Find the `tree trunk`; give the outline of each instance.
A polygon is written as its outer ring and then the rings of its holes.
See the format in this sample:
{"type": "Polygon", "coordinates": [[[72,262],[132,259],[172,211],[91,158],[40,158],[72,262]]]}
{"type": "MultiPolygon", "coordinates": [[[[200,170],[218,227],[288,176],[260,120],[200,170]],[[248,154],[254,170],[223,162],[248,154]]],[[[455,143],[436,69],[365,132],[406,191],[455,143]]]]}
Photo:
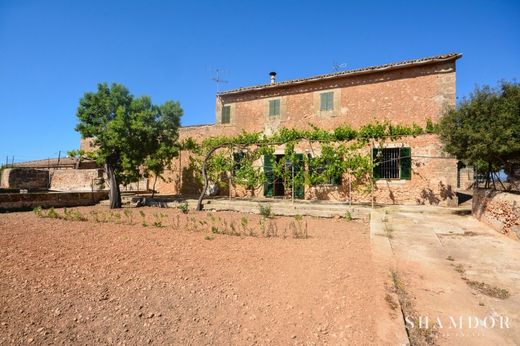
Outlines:
{"type": "Polygon", "coordinates": [[[213,153],[218,149],[224,146],[222,145],[223,146],[218,146],[211,149],[206,155],[203,162],[202,167],[202,176],[204,181],[204,185],[198,200],[196,208],[197,211],[201,211],[203,210],[202,203],[204,196],[206,193],[208,186],[208,179],[206,171],[207,163],[208,160],[213,153]]]}
{"type": "Polygon", "coordinates": [[[115,161],[113,156],[109,158],[108,157],[105,167],[110,186],[109,195],[110,205],[110,209],[121,208],[122,205],[121,200],[121,196],[119,186],[115,172],[115,161]]]}
{"type": "Polygon", "coordinates": [[[151,198],[153,198],[155,194],[155,189],[158,176],[159,175],[155,175],[154,181],[152,189],[152,193],[151,198]]]}

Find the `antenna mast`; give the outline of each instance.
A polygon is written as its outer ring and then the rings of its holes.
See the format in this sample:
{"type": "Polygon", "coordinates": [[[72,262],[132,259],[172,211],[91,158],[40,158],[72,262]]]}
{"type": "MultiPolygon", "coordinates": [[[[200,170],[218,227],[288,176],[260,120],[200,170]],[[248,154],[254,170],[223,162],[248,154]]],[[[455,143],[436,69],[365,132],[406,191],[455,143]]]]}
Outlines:
{"type": "Polygon", "coordinates": [[[345,69],[347,65],[347,63],[338,63],[335,61],[333,61],[332,66],[332,68],[334,72],[338,72],[345,69]]]}
{"type": "Polygon", "coordinates": [[[229,81],[221,79],[221,73],[227,72],[224,69],[216,68],[212,70],[215,74],[215,77],[214,77],[210,79],[216,82],[216,90],[217,94],[219,93],[220,89],[220,84],[223,83],[228,83],[229,81]]]}

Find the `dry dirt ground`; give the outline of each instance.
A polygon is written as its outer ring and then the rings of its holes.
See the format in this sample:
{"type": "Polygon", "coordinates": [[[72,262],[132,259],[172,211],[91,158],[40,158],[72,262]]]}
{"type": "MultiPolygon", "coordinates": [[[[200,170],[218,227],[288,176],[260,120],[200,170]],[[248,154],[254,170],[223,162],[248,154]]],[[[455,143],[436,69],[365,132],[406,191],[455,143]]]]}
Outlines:
{"type": "MultiPolygon", "coordinates": [[[[0,344],[120,344],[235,345],[268,344],[272,345],[307,344],[393,344],[391,324],[380,323],[390,317],[399,318],[386,302],[382,283],[388,277],[372,263],[367,222],[308,218],[301,220],[279,217],[269,220],[262,226],[258,215],[248,215],[230,212],[209,213],[205,212],[182,214],[179,210],[150,208],[133,209],[132,215],[122,213],[109,215],[105,206],[77,208],[89,221],[74,221],[39,217],[32,212],[0,214],[0,344]],[[145,228],[139,210],[145,213],[145,228]],[[306,223],[309,237],[304,239],[306,223]],[[237,237],[223,233],[242,233],[237,237]]],[[[70,218],[80,217],[73,213],[70,218]]]]}

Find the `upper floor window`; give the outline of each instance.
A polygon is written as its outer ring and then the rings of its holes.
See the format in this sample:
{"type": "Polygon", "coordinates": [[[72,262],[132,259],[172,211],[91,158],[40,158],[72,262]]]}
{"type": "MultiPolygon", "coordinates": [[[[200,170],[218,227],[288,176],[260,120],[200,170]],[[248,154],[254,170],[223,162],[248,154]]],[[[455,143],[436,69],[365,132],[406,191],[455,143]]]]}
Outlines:
{"type": "Polygon", "coordinates": [[[269,116],[279,116],[280,114],[280,99],[276,99],[274,100],[270,100],[269,103],[269,116]]]}
{"type": "Polygon", "coordinates": [[[373,157],[375,165],[374,168],[374,178],[379,179],[411,179],[411,147],[402,147],[400,148],[385,148],[381,149],[377,148],[373,148],[373,157]]]}
{"type": "Polygon", "coordinates": [[[333,100],[334,102],[334,92],[325,92],[320,94],[320,111],[329,111],[334,109],[333,100]]]}
{"type": "Polygon", "coordinates": [[[222,107],[221,118],[221,123],[224,124],[228,124],[230,123],[231,111],[231,106],[227,105],[222,107]]]}

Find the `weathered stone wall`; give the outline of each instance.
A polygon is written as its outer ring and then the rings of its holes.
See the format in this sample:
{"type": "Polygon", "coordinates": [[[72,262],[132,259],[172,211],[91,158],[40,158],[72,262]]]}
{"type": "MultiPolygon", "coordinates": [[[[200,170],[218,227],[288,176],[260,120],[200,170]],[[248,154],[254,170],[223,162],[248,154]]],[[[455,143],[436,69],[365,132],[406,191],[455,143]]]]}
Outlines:
{"type": "MultiPolygon", "coordinates": [[[[412,176],[410,180],[378,180],[374,187],[373,193],[364,192],[368,186],[360,187],[349,192],[349,176],[345,175],[340,186],[329,186],[305,187],[305,198],[338,201],[352,201],[356,203],[370,203],[373,197],[375,203],[388,204],[420,204],[456,206],[457,200],[455,192],[457,181],[457,160],[450,158],[443,152],[441,143],[436,135],[422,135],[415,137],[404,137],[398,140],[385,142],[385,146],[398,147],[404,146],[411,147],[412,153],[412,176]]],[[[179,157],[175,159],[171,170],[165,173],[166,181],[157,180],[156,190],[163,194],[172,194],[195,195],[201,192],[201,183],[196,177],[196,173],[191,170],[189,157],[191,153],[183,151],[179,157]]],[[[297,152],[307,154],[320,155],[320,146],[315,144],[311,147],[307,142],[301,142],[296,147],[297,152]]],[[[240,186],[232,186],[231,192],[227,189],[220,191],[220,195],[236,197],[250,196],[250,193],[240,186]]],[[[263,197],[263,186],[254,191],[254,196],[263,197]]],[[[280,146],[276,149],[275,154],[283,154],[284,146],[280,146]]],[[[259,160],[256,164],[261,166],[263,160],[259,160]]],[[[371,149],[367,147],[364,152],[369,153],[371,149]]]]}
{"type": "Polygon", "coordinates": [[[414,122],[424,127],[428,118],[437,122],[445,108],[455,106],[455,61],[412,67],[403,69],[384,71],[366,75],[346,76],[338,79],[317,81],[309,83],[290,85],[279,88],[270,88],[244,93],[217,96],[216,108],[216,126],[225,131],[229,128],[234,128],[236,133],[243,131],[259,131],[269,134],[281,127],[296,128],[304,128],[312,124],[324,129],[332,129],[344,124],[348,124],[355,128],[371,122],[387,120],[396,124],[410,125],[414,122]],[[334,111],[319,111],[319,94],[324,91],[334,91],[334,111]],[[281,99],[280,116],[270,117],[268,113],[268,101],[275,98],[281,99]],[[221,124],[221,111],[223,105],[229,105],[231,109],[231,124],[221,124]]]}
{"type": "Polygon", "coordinates": [[[58,169],[50,171],[51,181],[50,186],[50,190],[59,191],[97,191],[107,188],[102,183],[103,175],[103,171],[99,169],[83,169],[79,170],[75,169],[58,169]]]}
{"type": "Polygon", "coordinates": [[[496,230],[513,238],[520,239],[520,195],[511,193],[486,189],[475,189],[473,193],[472,212],[475,218],[489,225],[496,230]]]}
{"type": "Polygon", "coordinates": [[[41,170],[29,168],[6,168],[2,172],[0,187],[8,189],[47,189],[49,186],[49,172],[46,170],[41,170]]]}
{"type": "Polygon", "coordinates": [[[0,212],[20,210],[31,210],[37,207],[49,208],[52,207],[70,207],[92,205],[97,204],[99,201],[108,199],[108,191],[100,191],[98,192],[80,192],[30,193],[12,193],[0,194],[0,212]]]}

